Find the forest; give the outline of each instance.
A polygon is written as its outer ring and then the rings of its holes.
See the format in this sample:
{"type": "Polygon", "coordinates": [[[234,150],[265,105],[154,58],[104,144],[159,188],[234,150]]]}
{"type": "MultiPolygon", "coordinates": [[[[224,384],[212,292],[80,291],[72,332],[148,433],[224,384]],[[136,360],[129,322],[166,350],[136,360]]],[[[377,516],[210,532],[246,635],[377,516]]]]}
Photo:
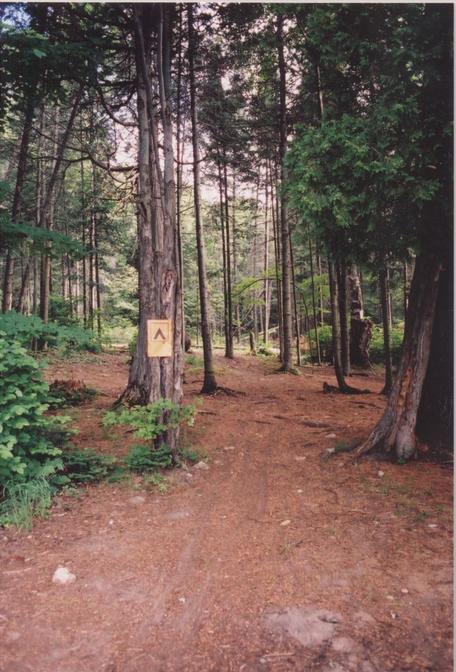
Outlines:
{"type": "Polygon", "coordinates": [[[0,606],[5,672],[193,670],[445,671],[451,669],[451,565],[453,425],[453,5],[437,3],[168,3],[3,2],[0,6],[0,525],[5,591],[0,606]]]}

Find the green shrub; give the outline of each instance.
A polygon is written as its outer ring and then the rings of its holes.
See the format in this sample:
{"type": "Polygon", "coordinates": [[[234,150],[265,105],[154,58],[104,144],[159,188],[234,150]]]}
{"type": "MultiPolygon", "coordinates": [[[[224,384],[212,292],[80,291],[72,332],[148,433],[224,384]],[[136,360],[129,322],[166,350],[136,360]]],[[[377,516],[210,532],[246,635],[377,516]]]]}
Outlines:
{"type": "Polygon", "coordinates": [[[0,331],[0,487],[13,480],[27,481],[39,477],[49,476],[62,466],[60,446],[66,441],[71,432],[65,427],[66,419],[48,417],[44,415],[48,407],[49,387],[42,377],[40,367],[36,360],[28,354],[22,345],[16,341],[7,338],[0,331]]]}
{"type": "Polygon", "coordinates": [[[182,448],[179,452],[180,456],[183,460],[188,461],[194,463],[198,462],[200,458],[199,454],[196,450],[189,448],[182,448]]]}
{"type": "Polygon", "coordinates": [[[123,425],[128,425],[134,428],[134,436],[145,441],[152,441],[159,437],[169,429],[176,428],[184,422],[191,426],[196,415],[196,408],[191,405],[183,406],[166,399],[160,399],[155,402],[149,404],[145,406],[136,406],[118,411],[111,411],[105,414],[103,421],[104,426],[123,425]]]}
{"type": "Polygon", "coordinates": [[[0,505],[0,525],[6,526],[11,525],[24,529],[31,529],[33,517],[44,517],[51,505],[53,492],[51,486],[46,478],[42,477],[38,477],[25,482],[8,482],[3,485],[3,492],[4,498],[0,505]]]}
{"type": "MultiPolygon", "coordinates": [[[[369,349],[369,354],[371,363],[376,364],[384,364],[384,354],[383,329],[378,326],[374,326],[373,329],[372,338],[369,349]]],[[[404,331],[403,325],[393,326],[391,333],[391,352],[393,365],[397,365],[400,361],[404,331]]]]}
{"type": "MultiPolygon", "coordinates": [[[[328,325],[317,327],[317,331],[320,345],[320,349],[322,361],[328,362],[332,362],[332,327],[328,325]]],[[[315,362],[316,360],[316,355],[317,351],[315,335],[315,331],[313,328],[310,332],[310,341],[312,356],[315,362]]]]}
{"type": "MultiPolygon", "coordinates": [[[[383,331],[381,327],[374,325],[372,333],[372,337],[369,348],[369,357],[372,364],[384,364],[384,354],[383,331]]],[[[328,362],[332,362],[332,329],[330,325],[326,325],[317,329],[319,337],[322,360],[328,362]]],[[[397,325],[392,328],[391,333],[391,342],[392,360],[395,365],[399,363],[402,349],[403,334],[404,332],[403,325],[397,325]]],[[[310,333],[313,359],[315,360],[316,346],[314,329],[310,333]]]]}
{"type": "Polygon", "coordinates": [[[132,471],[141,473],[145,471],[154,471],[159,468],[165,468],[171,466],[173,461],[173,457],[170,448],[164,443],[160,448],[156,449],[143,445],[136,445],[131,448],[125,460],[127,467],[132,471]]]}
{"type": "Polygon", "coordinates": [[[51,478],[51,484],[57,487],[66,486],[72,484],[95,482],[108,478],[116,467],[115,462],[115,458],[97,453],[93,450],[89,449],[79,450],[74,449],[66,451],[62,454],[63,468],[56,475],[51,478]]]}
{"type": "Polygon", "coordinates": [[[144,476],[144,485],[149,486],[156,487],[162,494],[168,491],[169,487],[169,481],[162,475],[158,473],[152,473],[144,476]]]}
{"type": "Polygon", "coordinates": [[[51,348],[69,348],[79,350],[87,350],[91,352],[100,352],[100,345],[94,332],[77,325],[60,325],[55,322],[44,323],[37,315],[23,315],[13,310],[0,315],[0,331],[29,349],[35,341],[45,341],[51,348]]]}

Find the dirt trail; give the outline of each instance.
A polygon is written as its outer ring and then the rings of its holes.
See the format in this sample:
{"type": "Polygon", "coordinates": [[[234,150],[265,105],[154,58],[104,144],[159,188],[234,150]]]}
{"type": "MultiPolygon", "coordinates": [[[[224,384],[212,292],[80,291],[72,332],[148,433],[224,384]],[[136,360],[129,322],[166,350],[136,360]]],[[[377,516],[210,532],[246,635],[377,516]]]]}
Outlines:
{"type": "MultiPolygon", "coordinates": [[[[326,448],[366,433],[383,408],[380,379],[353,378],[353,384],[372,389],[374,394],[355,397],[321,394],[323,380],[334,383],[330,370],[305,369],[300,377],[273,374],[273,365],[245,357],[230,363],[218,358],[220,382],[246,396],[206,398],[189,442],[207,453],[209,469],[172,472],[172,488],[166,493],[117,485],[87,487],[80,498],[59,497],[48,520],[37,522],[31,534],[6,531],[1,535],[0,672],[70,672],[261,671],[316,670],[323,672],[446,671],[451,669],[452,567],[451,550],[452,474],[435,465],[416,463],[404,467],[370,461],[353,466],[345,454],[322,460],[326,448]],[[78,576],[74,584],[62,588],[51,583],[52,573],[62,563],[78,576]]],[[[101,415],[126,382],[125,355],[102,355],[80,364],[68,362],[53,366],[51,376],[80,378],[106,394],[74,414],[80,428],[77,445],[123,453],[130,438],[120,430],[113,438],[100,427],[101,415]]],[[[201,386],[201,374],[189,371],[185,392],[189,399],[201,386]]]]}

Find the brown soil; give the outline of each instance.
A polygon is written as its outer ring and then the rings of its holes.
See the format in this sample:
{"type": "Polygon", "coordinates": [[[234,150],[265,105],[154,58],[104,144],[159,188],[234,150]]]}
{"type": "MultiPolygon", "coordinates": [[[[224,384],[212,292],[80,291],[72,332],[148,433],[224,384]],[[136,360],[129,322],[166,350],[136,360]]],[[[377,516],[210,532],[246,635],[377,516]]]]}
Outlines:
{"type": "MultiPolygon", "coordinates": [[[[303,369],[301,377],[274,373],[277,364],[244,357],[231,362],[218,358],[220,384],[246,395],[206,397],[194,427],[185,438],[208,456],[208,470],[176,470],[168,475],[172,484],[164,495],[136,478],[127,484],[101,485],[80,489],[79,496],[58,496],[48,519],[37,521],[31,533],[8,529],[1,534],[0,663],[1,672],[36,672],[287,671],[355,672],[444,671],[452,669],[451,628],[452,610],[452,474],[437,465],[413,462],[405,466],[367,460],[355,465],[345,452],[326,458],[326,449],[366,434],[384,407],[381,378],[353,377],[351,384],[374,391],[362,396],[322,395],[322,382],[335,383],[330,369],[303,369]],[[69,586],[53,585],[52,575],[59,564],[68,567],[78,578],[69,586]]],[[[74,378],[99,389],[104,395],[72,412],[80,431],[75,444],[121,455],[132,441],[131,434],[119,428],[107,431],[101,427],[101,416],[125,385],[127,374],[125,353],[54,363],[49,378],[74,378]]],[[[194,397],[202,384],[201,372],[187,372],[186,397],[194,397]]]]}

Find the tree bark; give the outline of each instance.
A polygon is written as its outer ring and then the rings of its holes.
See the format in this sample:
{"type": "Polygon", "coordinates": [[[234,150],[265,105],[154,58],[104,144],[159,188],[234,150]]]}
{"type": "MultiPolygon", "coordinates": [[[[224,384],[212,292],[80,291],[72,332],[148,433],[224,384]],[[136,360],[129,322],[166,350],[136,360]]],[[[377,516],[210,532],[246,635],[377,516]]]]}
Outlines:
{"type": "Polygon", "coordinates": [[[398,373],[388,400],[387,407],[381,419],[368,438],[357,450],[358,455],[369,451],[376,450],[393,454],[400,460],[406,460],[415,454],[417,447],[416,429],[418,412],[429,361],[434,317],[442,265],[437,257],[423,253],[417,260],[411,287],[401,362],[398,373]]]}
{"type": "Polygon", "coordinates": [[[393,384],[392,362],[391,349],[391,336],[388,300],[389,294],[388,271],[385,265],[380,271],[379,276],[383,332],[384,352],[385,376],[385,384],[383,390],[384,395],[389,395],[391,392],[393,384]]]}
{"type": "MultiPolygon", "coordinates": [[[[174,163],[172,146],[165,149],[165,171],[167,184],[160,183],[161,173],[157,169],[158,158],[156,154],[157,146],[152,136],[155,131],[153,116],[156,110],[151,106],[150,80],[151,50],[151,29],[162,30],[163,15],[157,16],[156,7],[149,5],[135,5],[135,47],[137,74],[138,153],[139,178],[138,183],[139,287],[139,324],[137,348],[131,365],[128,386],[118,402],[143,405],[162,399],[167,399],[179,405],[182,399],[182,376],[183,370],[181,296],[178,267],[179,263],[176,241],[174,166],[169,166],[170,159],[174,163]],[[149,319],[170,319],[172,324],[172,357],[149,357],[147,350],[147,323],[149,319]],[[166,213],[164,206],[164,197],[173,201],[166,203],[166,213]]],[[[179,429],[168,428],[155,442],[156,446],[166,443],[176,456],[179,429]]],[[[165,412],[162,419],[165,425],[169,414],[165,412]]],[[[163,61],[163,69],[169,68],[169,62],[163,61]]],[[[165,87],[165,95],[169,104],[169,95],[165,87]]],[[[171,116],[167,113],[167,123],[171,123],[171,116]]],[[[159,77],[163,77],[163,73],[159,71],[159,77]]],[[[167,143],[170,137],[166,133],[167,143]]]]}
{"type": "MultiPolygon", "coordinates": [[[[319,367],[322,364],[321,355],[320,343],[317,322],[316,298],[315,295],[314,269],[313,262],[313,255],[311,237],[310,230],[308,230],[309,257],[310,259],[311,282],[312,292],[312,305],[314,328],[317,356],[317,360],[319,367]]],[[[309,340],[309,347],[310,345],[310,338],[309,340]]]]}
{"type": "Polygon", "coordinates": [[[189,76],[192,129],[193,163],[194,191],[194,203],[197,249],[200,306],[204,361],[204,380],[202,393],[213,393],[217,388],[217,384],[214,370],[211,338],[209,326],[209,304],[207,287],[204,233],[201,210],[200,179],[199,135],[197,118],[194,61],[196,45],[193,23],[193,5],[189,4],[187,8],[188,12],[189,62],[189,76]]]}
{"type": "Polygon", "coordinates": [[[345,261],[343,260],[337,264],[339,291],[340,328],[341,330],[341,343],[342,363],[344,375],[347,378],[350,374],[350,337],[348,315],[348,302],[347,279],[347,270],[345,261]]]}
{"type": "MultiPolygon", "coordinates": [[[[22,193],[27,169],[27,163],[30,141],[30,137],[34,115],[34,101],[32,97],[28,101],[26,108],[20,146],[19,150],[15,189],[13,199],[11,218],[12,223],[16,223],[20,217],[22,193]]],[[[8,248],[5,261],[2,302],[2,313],[11,310],[13,301],[13,283],[15,259],[11,248],[8,248]]]]}
{"type": "Polygon", "coordinates": [[[279,146],[281,191],[280,198],[280,221],[282,245],[282,297],[283,331],[283,353],[281,370],[287,372],[291,370],[293,365],[292,358],[292,327],[291,304],[291,267],[289,242],[290,238],[289,222],[284,188],[286,179],[285,158],[287,143],[286,87],[286,74],[283,38],[283,16],[279,16],[277,20],[277,46],[279,69],[280,123],[280,148],[279,146]]]}
{"type": "Polygon", "coordinates": [[[227,280],[228,319],[228,346],[226,350],[226,357],[233,359],[234,357],[233,338],[233,318],[232,295],[231,255],[230,219],[229,214],[228,188],[227,165],[226,151],[223,148],[223,172],[225,219],[226,264],[227,280]]]}

